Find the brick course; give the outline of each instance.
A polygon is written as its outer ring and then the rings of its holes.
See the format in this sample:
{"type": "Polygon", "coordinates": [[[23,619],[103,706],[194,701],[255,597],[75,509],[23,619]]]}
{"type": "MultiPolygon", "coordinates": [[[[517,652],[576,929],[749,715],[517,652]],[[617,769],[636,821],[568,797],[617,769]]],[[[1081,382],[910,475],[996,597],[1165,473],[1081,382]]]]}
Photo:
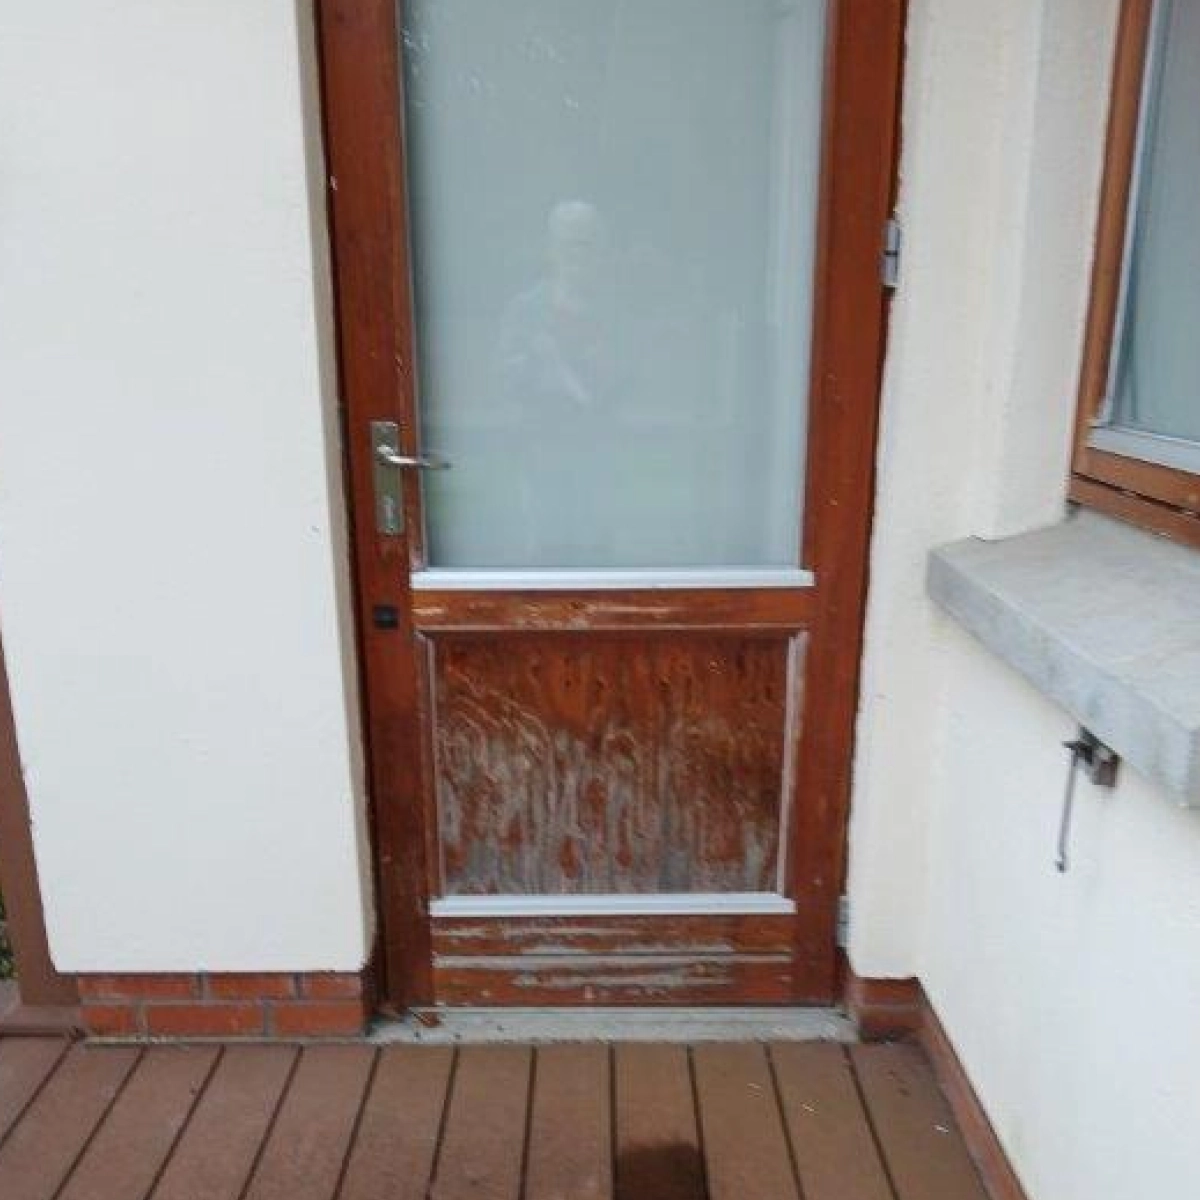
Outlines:
{"type": "Polygon", "coordinates": [[[78,979],[84,1024],[94,1037],[257,1038],[354,1037],[363,1032],[371,1014],[370,993],[362,975],[351,973],[133,973],[80,975],[78,979]]]}
{"type": "Polygon", "coordinates": [[[269,1018],[273,1024],[273,1033],[279,1037],[353,1036],[361,1032],[364,1024],[364,1007],[361,999],[276,1004],[270,1007],[269,1018]]]}

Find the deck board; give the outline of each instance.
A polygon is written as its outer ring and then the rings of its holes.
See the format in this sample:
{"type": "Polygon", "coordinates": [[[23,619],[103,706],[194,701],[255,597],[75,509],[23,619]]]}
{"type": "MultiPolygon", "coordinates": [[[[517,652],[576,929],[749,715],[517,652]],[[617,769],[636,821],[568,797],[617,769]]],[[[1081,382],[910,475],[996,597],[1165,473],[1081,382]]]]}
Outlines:
{"type": "Polygon", "coordinates": [[[424,1200],[429,1186],[443,1120],[454,1053],[449,1047],[396,1046],[382,1050],[353,1146],[339,1200],[424,1200]]]}
{"type": "Polygon", "coordinates": [[[49,1037],[9,1037],[0,1041],[0,1143],[4,1139],[17,1120],[68,1049],[69,1044],[65,1039],[49,1037]]]}
{"type": "Polygon", "coordinates": [[[61,1200],[124,1200],[145,1195],[153,1185],[219,1056],[216,1047],[155,1047],[145,1052],[60,1194],[61,1200]]]}
{"type": "Polygon", "coordinates": [[[987,1195],[928,1062],[917,1048],[908,1044],[856,1045],[850,1055],[899,1200],[987,1200],[987,1195]]]}
{"type": "Polygon", "coordinates": [[[687,1047],[668,1045],[627,1045],[615,1049],[616,1130],[615,1193],[618,1200],[705,1200],[706,1189],[687,1047]]]}
{"type": "Polygon", "coordinates": [[[612,1200],[612,1165],[610,1055],[607,1048],[599,1045],[542,1047],[537,1055],[530,1124],[524,1200],[612,1200]]]}
{"type": "Polygon", "coordinates": [[[621,1044],[435,1046],[355,1044],[91,1047],[42,1038],[0,1039],[0,1199],[9,1200],[985,1200],[985,1191],[925,1056],[912,1045],[842,1047],[833,1043],[621,1044]]]}
{"type": "Polygon", "coordinates": [[[777,1044],[770,1048],[782,1110],[805,1200],[893,1200],[893,1194],[867,1119],[846,1052],[840,1044],[809,1042],[777,1044]]]}
{"type": "Polygon", "coordinates": [[[0,1192],[6,1200],[52,1200],[141,1055],[137,1049],[72,1047],[0,1149],[0,1192]]]}
{"type": "Polygon", "coordinates": [[[693,1053],[697,1097],[710,1200],[740,1200],[752,1196],[768,1196],[776,1200],[800,1200],[792,1161],[765,1049],[759,1044],[699,1045],[693,1053]]]}
{"type": "Polygon", "coordinates": [[[529,1048],[514,1046],[473,1046],[460,1050],[452,1086],[444,1133],[430,1196],[435,1200],[518,1200],[521,1190],[529,1090],[533,1054],[529,1048]]]}
{"type": "Polygon", "coordinates": [[[152,1194],[153,1200],[239,1200],[298,1054],[290,1047],[230,1046],[224,1052],[152,1194]]]}
{"type": "Polygon", "coordinates": [[[345,1164],[354,1128],[364,1099],[375,1056],[373,1048],[363,1045],[325,1045],[304,1048],[245,1196],[247,1200],[333,1200],[345,1164]]]}

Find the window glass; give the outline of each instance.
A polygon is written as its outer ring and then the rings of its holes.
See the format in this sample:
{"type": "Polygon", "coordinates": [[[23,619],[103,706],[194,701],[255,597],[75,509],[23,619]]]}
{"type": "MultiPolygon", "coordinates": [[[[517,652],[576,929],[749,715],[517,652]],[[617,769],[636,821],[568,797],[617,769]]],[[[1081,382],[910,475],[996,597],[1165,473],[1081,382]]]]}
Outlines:
{"type": "Polygon", "coordinates": [[[1135,204],[1113,385],[1111,420],[1117,427],[1169,437],[1200,441],[1200,0],[1161,0],[1155,19],[1143,115],[1143,128],[1135,189],[1135,204]]]}

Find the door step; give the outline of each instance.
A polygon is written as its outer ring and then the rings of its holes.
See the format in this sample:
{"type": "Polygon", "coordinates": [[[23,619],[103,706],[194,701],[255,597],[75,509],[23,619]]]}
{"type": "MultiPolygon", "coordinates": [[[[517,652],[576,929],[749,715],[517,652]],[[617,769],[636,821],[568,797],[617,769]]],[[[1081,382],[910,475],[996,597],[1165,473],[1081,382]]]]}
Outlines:
{"type": "Polygon", "coordinates": [[[567,1042],[664,1042],[671,1043],[773,1041],[834,1041],[848,1043],[857,1040],[851,1022],[838,1009],[814,1007],[644,1008],[583,1007],[566,1009],[474,1008],[419,1008],[401,1018],[380,1020],[371,1031],[371,1040],[378,1043],[469,1044],[547,1044],[567,1042]]]}

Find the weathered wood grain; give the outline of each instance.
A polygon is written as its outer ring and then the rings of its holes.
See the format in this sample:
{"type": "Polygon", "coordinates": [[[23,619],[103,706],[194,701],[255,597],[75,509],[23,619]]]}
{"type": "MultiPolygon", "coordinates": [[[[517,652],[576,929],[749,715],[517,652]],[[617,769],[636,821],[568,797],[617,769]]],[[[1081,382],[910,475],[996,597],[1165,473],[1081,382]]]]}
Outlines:
{"type": "Polygon", "coordinates": [[[631,955],[580,954],[575,956],[475,957],[448,957],[434,959],[434,980],[437,1002],[448,1005],[555,1006],[567,1004],[606,1005],[787,1004],[794,992],[793,960],[789,954],[746,956],[722,954],[676,955],[635,954],[631,955]]]}
{"type": "Polygon", "coordinates": [[[735,915],[605,916],[523,918],[433,918],[433,942],[436,955],[565,955],[589,953],[716,955],[738,953],[784,953],[789,952],[793,921],[790,915],[735,915]]]}
{"type": "Polygon", "coordinates": [[[785,637],[675,636],[573,636],[451,637],[435,639],[437,785],[445,893],[452,895],[772,891],[776,885],[784,758],[789,639],[785,637]]]}
{"type": "Polygon", "coordinates": [[[802,630],[813,610],[812,588],[699,588],[683,589],[657,588],[653,589],[614,589],[590,593],[579,591],[484,591],[454,590],[414,592],[413,615],[415,627],[424,631],[584,631],[696,629],[731,630],[802,630]]]}

